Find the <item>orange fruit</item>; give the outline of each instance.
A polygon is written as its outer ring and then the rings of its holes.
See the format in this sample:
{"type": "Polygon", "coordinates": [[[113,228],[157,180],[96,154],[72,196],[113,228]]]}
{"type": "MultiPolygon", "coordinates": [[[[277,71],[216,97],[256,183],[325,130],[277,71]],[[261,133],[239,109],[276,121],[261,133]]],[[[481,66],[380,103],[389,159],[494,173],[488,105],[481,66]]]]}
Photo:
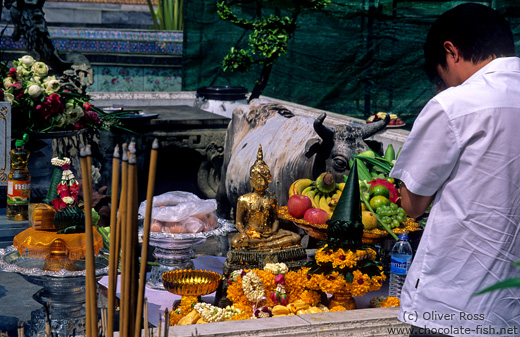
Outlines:
{"type": "Polygon", "coordinates": [[[377,227],[377,220],[375,216],[372,212],[368,211],[363,211],[362,214],[362,222],[364,226],[365,229],[369,230],[373,229],[377,227]]]}
{"type": "Polygon", "coordinates": [[[379,207],[389,205],[390,203],[389,199],[387,197],[379,195],[372,197],[369,202],[370,205],[373,210],[375,210],[379,207]]]}

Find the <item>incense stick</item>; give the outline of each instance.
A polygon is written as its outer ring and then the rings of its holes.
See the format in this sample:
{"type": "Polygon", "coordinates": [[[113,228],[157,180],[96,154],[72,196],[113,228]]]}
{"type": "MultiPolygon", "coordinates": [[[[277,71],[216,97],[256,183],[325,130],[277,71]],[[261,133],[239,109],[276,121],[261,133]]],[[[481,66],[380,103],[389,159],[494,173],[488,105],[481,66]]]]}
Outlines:
{"type": "Polygon", "coordinates": [[[158,337],[161,337],[162,321],[162,313],[159,313],[159,325],[158,329],[159,329],[158,333],[158,337]]]}
{"type": "Polygon", "coordinates": [[[97,306],[95,278],[95,267],[93,243],[92,218],[92,199],[91,197],[92,189],[88,165],[90,153],[88,148],[84,147],[80,151],[80,158],[83,183],[85,222],[86,254],[86,299],[87,309],[87,334],[90,336],[97,336],[97,306]]]}
{"type": "Polygon", "coordinates": [[[111,207],[110,228],[111,230],[109,252],[109,279],[108,283],[109,287],[108,292],[108,324],[106,334],[106,336],[113,337],[115,314],[115,301],[117,281],[117,256],[119,253],[116,241],[118,239],[117,216],[117,205],[118,201],[120,168],[119,169],[120,161],[119,147],[116,145],[113,156],[112,171],[111,207]]]}
{"type": "Polygon", "coordinates": [[[135,274],[136,268],[135,253],[136,243],[134,239],[137,230],[136,226],[136,209],[135,205],[136,193],[136,181],[137,177],[136,170],[135,143],[132,141],[129,147],[130,154],[128,160],[128,184],[127,215],[127,227],[126,236],[125,259],[125,272],[126,276],[125,283],[125,296],[126,300],[124,303],[125,310],[123,320],[123,324],[127,326],[128,330],[127,336],[131,336],[134,335],[134,324],[131,324],[130,320],[135,318],[135,305],[132,305],[133,300],[135,300],[134,292],[135,286],[135,274]]]}
{"type": "Polygon", "coordinates": [[[18,337],[24,337],[24,322],[22,321],[18,321],[18,337]]]}
{"type": "Polygon", "coordinates": [[[106,337],[107,335],[107,308],[101,308],[101,319],[102,335],[106,337]]]}
{"type": "Polygon", "coordinates": [[[126,233],[130,230],[127,226],[127,213],[128,181],[128,159],[127,144],[123,143],[122,160],[122,177],[121,181],[122,183],[118,222],[120,223],[120,247],[122,248],[121,257],[121,284],[120,307],[120,336],[127,336],[127,327],[124,323],[124,319],[126,308],[127,299],[126,284],[126,280],[128,277],[126,268],[127,262],[125,250],[126,248],[127,237],[126,233]]]}
{"type": "Polygon", "coordinates": [[[167,337],[168,337],[169,333],[169,312],[167,307],[165,310],[165,329],[164,336],[167,337]]]}
{"type": "Polygon", "coordinates": [[[148,314],[148,301],[146,297],[144,299],[144,331],[145,329],[144,337],[148,337],[149,335],[149,331],[148,314]]]}
{"type": "Polygon", "coordinates": [[[139,288],[137,300],[137,310],[135,319],[136,337],[139,337],[141,328],[143,305],[143,300],[145,288],[146,276],[146,271],[148,252],[151,217],[153,202],[153,194],[154,190],[157,161],[157,154],[159,146],[158,140],[156,138],[152,145],[152,149],[150,158],[150,162],[146,201],[146,207],[143,234],[143,241],[141,251],[140,271],[139,288]]]}

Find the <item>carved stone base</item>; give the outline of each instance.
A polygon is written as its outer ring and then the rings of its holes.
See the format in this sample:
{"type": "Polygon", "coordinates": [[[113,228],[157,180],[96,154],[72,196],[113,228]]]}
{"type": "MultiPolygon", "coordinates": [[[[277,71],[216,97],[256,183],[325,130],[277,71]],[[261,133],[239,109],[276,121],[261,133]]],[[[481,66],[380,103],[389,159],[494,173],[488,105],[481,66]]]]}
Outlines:
{"type": "Polygon", "coordinates": [[[223,274],[226,276],[230,275],[234,270],[243,269],[252,269],[254,268],[263,269],[266,263],[285,263],[290,270],[299,268],[306,262],[307,258],[305,248],[297,247],[280,250],[272,251],[246,250],[242,250],[236,249],[228,251],[226,260],[223,267],[223,274]]]}

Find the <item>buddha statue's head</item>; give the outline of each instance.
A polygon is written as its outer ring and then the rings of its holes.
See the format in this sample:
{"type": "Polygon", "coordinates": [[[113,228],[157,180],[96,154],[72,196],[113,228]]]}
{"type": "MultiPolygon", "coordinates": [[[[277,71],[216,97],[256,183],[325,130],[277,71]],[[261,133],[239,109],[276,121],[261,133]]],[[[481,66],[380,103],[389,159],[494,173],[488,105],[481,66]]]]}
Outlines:
{"type": "Polygon", "coordinates": [[[264,162],[263,157],[263,153],[261,145],[259,145],[258,153],[257,154],[257,158],[255,162],[252,166],[250,170],[250,184],[254,191],[261,192],[265,192],[267,189],[270,182],[271,176],[270,170],[266,163],[264,162]]]}

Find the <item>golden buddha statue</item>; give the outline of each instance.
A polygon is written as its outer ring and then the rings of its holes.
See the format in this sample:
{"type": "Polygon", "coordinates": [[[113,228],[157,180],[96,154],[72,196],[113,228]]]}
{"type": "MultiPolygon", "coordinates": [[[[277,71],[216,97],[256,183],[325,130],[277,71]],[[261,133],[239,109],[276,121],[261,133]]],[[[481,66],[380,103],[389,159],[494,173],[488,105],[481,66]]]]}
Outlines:
{"type": "Polygon", "coordinates": [[[299,234],[283,229],[279,229],[278,210],[278,202],[276,196],[267,190],[271,178],[271,174],[269,168],[263,159],[263,154],[261,144],[257,154],[257,158],[250,170],[250,182],[253,192],[240,196],[237,202],[236,221],[235,225],[239,232],[233,237],[231,245],[235,249],[258,250],[278,249],[289,247],[300,246],[301,238],[299,234]]]}

